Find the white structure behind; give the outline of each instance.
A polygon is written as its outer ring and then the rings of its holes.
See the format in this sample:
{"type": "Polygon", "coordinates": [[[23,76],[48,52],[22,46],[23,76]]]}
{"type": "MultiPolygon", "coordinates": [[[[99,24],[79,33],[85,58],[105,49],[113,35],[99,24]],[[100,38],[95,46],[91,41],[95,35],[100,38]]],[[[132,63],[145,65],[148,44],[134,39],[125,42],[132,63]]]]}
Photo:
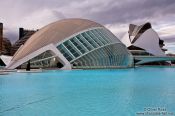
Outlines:
{"type": "Polygon", "coordinates": [[[161,49],[159,45],[159,38],[156,32],[152,29],[149,29],[143,33],[134,43],[130,43],[132,42],[130,41],[128,33],[125,34],[121,40],[121,42],[125,44],[127,47],[132,46],[132,45],[143,49],[147,51],[147,52],[152,54],[156,56],[166,56],[164,52],[161,49]]]}
{"type": "Polygon", "coordinates": [[[12,56],[2,55],[1,54],[0,58],[4,63],[6,66],[9,64],[12,58],[12,56]]]}

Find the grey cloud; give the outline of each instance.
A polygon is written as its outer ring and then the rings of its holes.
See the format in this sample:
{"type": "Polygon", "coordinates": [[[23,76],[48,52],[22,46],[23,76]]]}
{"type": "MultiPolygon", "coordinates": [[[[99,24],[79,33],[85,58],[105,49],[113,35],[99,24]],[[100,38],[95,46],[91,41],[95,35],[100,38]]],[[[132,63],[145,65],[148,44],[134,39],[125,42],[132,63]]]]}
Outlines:
{"type": "Polygon", "coordinates": [[[61,11],[57,11],[56,10],[52,11],[55,16],[59,19],[66,19],[66,17],[61,11]]]}
{"type": "Polygon", "coordinates": [[[9,31],[7,35],[5,37],[9,39],[12,43],[15,43],[16,39],[18,39],[18,33],[17,35],[18,31],[17,33],[13,31],[9,31]]]}
{"type": "MultiPolygon", "coordinates": [[[[68,0],[3,0],[5,1],[1,1],[0,8],[0,15],[2,18],[1,20],[0,18],[0,22],[4,22],[7,26],[13,25],[14,28],[14,26],[19,27],[20,23],[19,21],[23,20],[25,17],[29,18],[34,19],[34,17],[29,17],[31,16],[35,13],[42,10],[47,9],[51,11],[52,15],[47,15],[50,16],[54,16],[54,18],[49,18],[48,17],[46,22],[51,22],[56,19],[60,20],[61,19],[76,17],[79,18],[87,18],[95,21],[100,23],[104,25],[109,24],[113,25],[114,24],[127,24],[131,23],[136,22],[141,19],[144,23],[146,21],[150,21],[155,25],[159,25],[161,21],[162,22],[167,22],[165,20],[166,20],[170,21],[171,20],[168,20],[169,17],[172,21],[166,23],[170,23],[175,22],[171,18],[173,18],[170,16],[175,16],[175,12],[174,14],[175,8],[175,1],[173,0],[118,0],[82,0],[76,0],[72,1],[68,0]],[[158,18],[161,19],[162,17],[162,21],[157,20],[158,18]]],[[[10,32],[8,32],[12,39],[14,38],[14,31],[12,32],[8,31],[10,32]]],[[[35,27],[35,23],[34,21],[32,27],[35,27]]],[[[46,20],[47,19],[40,19],[42,20],[46,20]]],[[[44,27],[45,23],[43,23],[44,27]]],[[[39,12],[38,15],[40,15],[39,12]]]]}
{"type": "MultiPolygon", "coordinates": [[[[120,6],[116,5],[109,5],[103,8],[108,10],[101,10],[101,12],[93,13],[90,16],[90,18],[97,20],[104,24],[121,23],[129,23],[134,21],[135,20],[140,19],[144,19],[146,18],[151,20],[157,17],[157,16],[162,17],[163,17],[169,14],[173,14],[174,16],[175,6],[175,1],[173,0],[134,0],[130,1],[125,3],[127,4],[123,4],[120,6]]],[[[113,0],[114,3],[117,1],[113,0]]],[[[109,3],[112,4],[112,3],[113,2],[109,3]]]]}

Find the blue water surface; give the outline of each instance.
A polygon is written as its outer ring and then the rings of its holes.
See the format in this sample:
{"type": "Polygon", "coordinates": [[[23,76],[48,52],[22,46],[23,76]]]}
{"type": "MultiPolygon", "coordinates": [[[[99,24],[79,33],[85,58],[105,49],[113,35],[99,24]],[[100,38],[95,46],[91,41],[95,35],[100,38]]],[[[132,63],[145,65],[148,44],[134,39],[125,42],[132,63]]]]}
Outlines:
{"type": "MultiPolygon", "coordinates": [[[[161,113],[164,111],[158,111],[158,107],[159,108],[165,109],[164,113],[168,113],[174,116],[175,114],[175,68],[165,67],[141,67],[139,68],[122,69],[108,70],[83,70],[63,71],[55,70],[49,71],[45,71],[41,73],[11,73],[7,75],[0,75],[0,116],[138,116],[144,116],[138,113],[152,113],[157,112],[161,113]],[[154,108],[157,111],[147,111],[154,108]]],[[[155,114],[147,114],[151,116],[155,114]]]]}

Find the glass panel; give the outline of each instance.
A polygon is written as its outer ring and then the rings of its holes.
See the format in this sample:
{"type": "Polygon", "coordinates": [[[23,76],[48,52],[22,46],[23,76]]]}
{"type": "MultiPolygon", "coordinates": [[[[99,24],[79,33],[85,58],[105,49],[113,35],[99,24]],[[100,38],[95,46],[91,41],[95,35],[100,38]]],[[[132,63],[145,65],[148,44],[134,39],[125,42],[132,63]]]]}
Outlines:
{"type": "Polygon", "coordinates": [[[58,45],[57,47],[60,51],[64,48],[63,47],[62,45],[58,45]]]}
{"type": "Polygon", "coordinates": [[[63,43],[65,47],[69,50],[72,49],[72,48],[68,42],[69,41],[67,41],[63,43]]]}
{"type": "Polygon", "coordinates": [[[107,44],[108,43],[104,37],[102,36],[100,32],[99,33],[97,29],[93,30],[98,34],[101,40],[104,44],[107,44]]]}
{"type": "MultiPolygon", "coordinates": [[[[71,61],[73,58],[69,52],[69,51],[66,50],[62,44],[57,47],[58,49],[68,61],[71,61]]],[[[66,45],[67,45],[67,44],[66,43],[66,45]]]]}
{"type": "Polygon", "coordinates": [[[76,36],[79,41],[89,50],[91,50],[91,48],[83,39],[79,34],[78,36],[76,36]]]}
{"type": "Polygon", "coordinates": [[[87,52],[89,51],[78,39],[77,37],[74,37],[74,39],[76,42],[76,44],[77,42],[79,46],[80,45],[83,49],[84,50],[87,52]]]}
{"type": "Polygon", "coordinates": [[[76,42],[75,38],[73,38],[69,40],[73,43],[71,44],[75,44],[73,45],[76,46],[78,50],[80,50],[82,54],[86,52],[82,46],[77,43],[79,42],[76,42]]]}
{"type": "Polygon", "coordinates": [[[86,34],[86,33],[82,33],[82,36],[95,48],[99,47],[97,46],[96,45],[92,39],[90,38],[91,37],[86,34]]]}
{"type": "Polygon", "coordinates": [[[106,43],[100,35],[99,37],[99,34],[94,30],[90,31],[94,34],[95,34],[95,35],[98,39],[99,40],[103,43],[104,46],[106,43]]]}
{"type": "Polygon", "coordinates": [[[81,33],[80,35],[81,39],[92,49],[95,48],[88,42],[90,41],[86,40],[86,39],[81,33]]]}
{"type": "Polygon", "coordinates": [[[94,41],[100,46],[104,45],[103,44],[91,31],[86,32],[88,33],[91,38],[93,38],[94,41]]]}
{"type": "Polygon", "coordinates": [[[107,36],[110,37],[112,42],[119,42],[118,38],[110,32],[108,31],[110,30],[104,29],[101,30],[105,33],[106,33],[107,36]]]}
{"type": "Polygon", "coordinates": [[[68,61],[71,61],[73,58],[70,57],[69,54],[67,54],[66,52],[63,54],[68,61]]]}
{"type": "Polygon", "coordinates": [[[101,37],[108,43],[110,43],[110,39],[109,41],[110,38],[104,35],[106,35],[106,34],[102,32],[101,33],[101,29],[96,29],[96,30],[101,37]]]}
{"type": "Polygon", "coordinates": [[[76,57],[80,56],[80,55],[72,45],[70,41],[69,40],[63,43],[68,50],[69,50],[74,57],[76,57]]]}

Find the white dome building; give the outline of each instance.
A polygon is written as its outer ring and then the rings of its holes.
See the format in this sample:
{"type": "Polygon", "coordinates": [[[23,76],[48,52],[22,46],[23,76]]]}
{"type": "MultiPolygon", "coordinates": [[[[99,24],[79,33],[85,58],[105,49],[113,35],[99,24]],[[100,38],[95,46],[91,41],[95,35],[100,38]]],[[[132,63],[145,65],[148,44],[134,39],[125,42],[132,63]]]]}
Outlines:
{"type": "Polygon", "coordinates": [[[6,68],[10,69],[19,68],[26,68],[26,65],[30,62],[31,68],[50,68],[73,69],[80,68],[84,69],[91,68],[107,68],[124,67],[128,67],[132,66],[133,62],[132,56],[124,44],[121,43],[118,38],[114,35],[107,29],[103,26],[95,22],[89,20],[83,19],[63,19],[65,20],[58,21],[50,24],[44,27],[38,31],[27,40],[24,45],[20,47],[13,57],[9,64],[6,68]]]}

